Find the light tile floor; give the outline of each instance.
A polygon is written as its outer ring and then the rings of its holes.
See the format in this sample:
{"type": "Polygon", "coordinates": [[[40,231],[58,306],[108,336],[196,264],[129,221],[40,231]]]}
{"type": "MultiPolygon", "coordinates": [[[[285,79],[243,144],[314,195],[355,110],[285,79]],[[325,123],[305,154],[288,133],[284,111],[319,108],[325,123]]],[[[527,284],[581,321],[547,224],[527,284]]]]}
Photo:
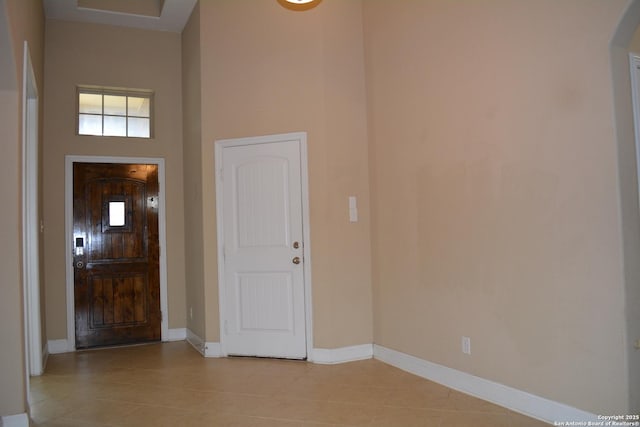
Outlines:
{"type": "Polygon", "coordinates": [[[274,427],[313,426],[388,426],[408,427],[417,426],[450,427],[458,426],[491,427],[521,426],[528,427],[547,425],[410,374],[375,360],[369,360],[329,366],[296,361],[244,358],[204,359],[186,342],[170,343],[89,351],[50,356],[45,375],[31,379],[32,425],[43,427],[80,426],[84,427],[107,426],[137,427],[224,426],[274,427]]]}

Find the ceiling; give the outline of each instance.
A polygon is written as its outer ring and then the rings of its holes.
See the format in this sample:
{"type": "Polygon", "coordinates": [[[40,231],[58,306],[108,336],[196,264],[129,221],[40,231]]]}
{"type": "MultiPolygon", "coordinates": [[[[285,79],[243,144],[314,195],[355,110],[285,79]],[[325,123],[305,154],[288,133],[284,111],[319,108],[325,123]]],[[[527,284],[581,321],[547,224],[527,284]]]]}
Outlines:
{"type": "Polygon", "coordinates": [[[46,18],[70,21],[76,21],[120,26],[162,31],[181,32],[189,18],[197,0],[138,0],[134,1],[128,0],[43,0],[46,18]]]}

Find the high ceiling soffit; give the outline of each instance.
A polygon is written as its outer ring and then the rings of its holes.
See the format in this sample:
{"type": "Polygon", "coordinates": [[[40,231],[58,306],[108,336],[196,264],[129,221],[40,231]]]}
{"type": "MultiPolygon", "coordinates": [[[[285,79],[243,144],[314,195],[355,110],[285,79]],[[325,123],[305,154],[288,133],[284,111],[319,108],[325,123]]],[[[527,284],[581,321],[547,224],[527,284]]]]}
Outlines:
{"type": "Polygon", "coordinates": [[[181,32],[189,18],[197,0],[59,0],[44,0],[45,14],[47,18],[71,21],[85,22],[162,31],[181,32]]]}

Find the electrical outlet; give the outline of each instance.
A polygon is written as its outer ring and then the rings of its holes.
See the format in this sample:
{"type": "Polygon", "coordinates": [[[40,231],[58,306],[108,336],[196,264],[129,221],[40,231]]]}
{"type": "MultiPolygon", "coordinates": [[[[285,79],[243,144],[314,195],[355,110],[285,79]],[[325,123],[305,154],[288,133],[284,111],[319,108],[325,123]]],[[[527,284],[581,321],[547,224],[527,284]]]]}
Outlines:
{"type": "Polygon", "coordinates": [[[462,353],[470,355],[471,353],[471,342],[469,337],[462,336],[462,353]]]}

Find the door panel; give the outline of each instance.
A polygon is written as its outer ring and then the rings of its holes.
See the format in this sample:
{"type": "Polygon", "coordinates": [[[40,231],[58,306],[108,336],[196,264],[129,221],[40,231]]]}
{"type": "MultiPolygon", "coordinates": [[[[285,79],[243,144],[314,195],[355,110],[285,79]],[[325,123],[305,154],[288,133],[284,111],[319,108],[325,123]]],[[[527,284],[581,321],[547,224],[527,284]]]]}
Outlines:
{"type": "Polygon", "coordinates": [[[289,333],[293,332],[293,300],[292,275],[288,273],[280,273],[242,274],[238,273],[236,277],[236,293],[238,300],[239,331],[243,333],[257,331],[268,331],[275,332],[279,331],[289,333]]]}
{"type": "Polygon", "coordinates": [[[228,354],[293,358],[306,358],[303,256],[302,205],[300,151],[298,140],[272,143],[225,147],[223,151],[223,206],[225,293],[225,343],[228,354]],[[295,256],[301,261],[297,264],[292,263],[295,256]]]}
{"type": "Polygon", "coordinates": [[[157,165],[105,164],[74,163],[74,278],[76,347],[80,348],[154,341],[161,340],[161,324],[159,278],[158,207],[158,184],[157,165]]]}
{"type": "Polygon", "coordinates": [[[284,158],[257,157],[250,161],[236,166],[235,183],[236,187],[237,209],[236,240],[239,248],[286,246],[289,239],[289,218],[288,159],[284,158]]]}

